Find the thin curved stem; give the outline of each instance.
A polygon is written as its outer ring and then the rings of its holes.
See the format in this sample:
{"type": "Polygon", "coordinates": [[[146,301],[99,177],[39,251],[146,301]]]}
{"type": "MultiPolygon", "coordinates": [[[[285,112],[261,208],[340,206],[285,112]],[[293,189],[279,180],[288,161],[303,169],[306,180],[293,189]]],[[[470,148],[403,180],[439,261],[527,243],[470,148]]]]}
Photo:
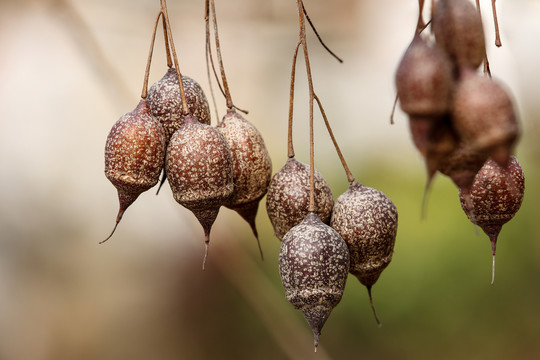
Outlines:
{"type": "Polygon", "coordinates": [[[330,125],[321,102],[317,95],[315,93],[314,97],[319,107],[321,114],[322,115],[327,129],[335,148],[339,158],[346,173],[349,183],[351,183],[355,180],[348,166],[337,142],[334,135],[330,125]]]}
{"type": "Polygon", "coordinates": [[[293,58],[291,74],[290,94],[289,101],[289,106],[288,129],[288,157],[292,159],[295,155],[293,143],[293,118],[294,98],[295,76],[298,51],[302,41],[298,41],[294,51],[293,58]]]}
{"type": "MultiPolygon", "coordinates": [[[[162,21],[164,38],[165,49],[166,51],[167,64],[168,68],[171,68],[173,65],[170,48],[168,36],[167,26],[165,21],[162,21]]],[[[160,11],[162,14],[161,10],[160,11]]]]}
{"type": "Polygon", "coordinates": [[[166,4],[166,0],[161,0],[161,10],[163,13],[166,25],[166,28],[173,58],[180,89],[180,93],[182,102],[182,109],[183,115],[187,115],[191,113],[190,112],[186,99],[184,88],[182,80],[182,76],[180,71],[177,54],[175,48],[169,19],[166,4]]]}
{"type": "MultiPolygon", "coordinates": [[[[484,67],[484,75],[489,77],[490,79],[491,77],[491,73],[489,65],[489,62],[487,54],[487,49],[484,48],[484,61],[483,59],[484,67]]],[[[481,11],[480,0],[476,0],[476,4],[479,15],[481,18],[481,11]]]]}
{"type": "Polygon", "coordinates": [[[141,97],[142,99],[146,99],[148,90],[148,84],[150,68],[152,59],[154,46],[158,23],[163,14],[161,8],[156,18],[155,23],[153,29],[152,37],[145,72],[142,92],[141,97]]]}
{"type": "Polygon", "coordinates": [[[331,50],[328,47],[324,42],[317,31],[308,14],[302,2],[302,8],[304,15],[316,36],[323,47],[337,60],[341,63],[343,63],[343,60],[339,57],[331,50]]]}
{"type": "Polygon", "coordinates": [[[492,8],[493,16],[495,31],[495,45],[498,47],[502,46],[502,41],[501,43],[499,28],[497,15],[496,6],[496,0],[492,0],[492,8]]]}
{"type": "Polygon", "coordinates": [[[312,77],[306,38],[305,31],[305,25],[303,8],[303,4],[302,0],[297,0],[300,27],[299,38],[302,45],[306,68],[309,91],[309,121],[310,165],[310,194],[308,212],[315,212],[316,210],[314,198],[314,140],[313,117],[314,93],[312,77]]]}
{"type": "Polygon", "coordinates": [[[215,6],[214,0],[210,0],[211,13],[214,30],[214,35],[216,51],[219,63],[221,74],[223,88],[225,93],[226,103],[228,109],[233,109],[233,104],[224,68],[220,45],[217,22],[215,6]]]}

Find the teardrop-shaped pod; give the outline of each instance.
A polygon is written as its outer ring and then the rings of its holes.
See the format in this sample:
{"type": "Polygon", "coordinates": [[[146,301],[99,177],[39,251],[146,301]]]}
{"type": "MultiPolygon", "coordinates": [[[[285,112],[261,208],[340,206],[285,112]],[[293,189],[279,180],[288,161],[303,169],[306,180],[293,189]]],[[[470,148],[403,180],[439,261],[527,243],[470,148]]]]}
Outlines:
{"type": "Polygon", "coordinates": [[[389,264],[392,258],[398,223],[398,214],[396,206],[385,194],[378,190],[363,185],[357,182],[352,182],[345,193],[339,196],[335,203],[331,221],[331,225],[341,236],[346,242],[350,252],[350,271],[368,290],[371,305],[377,322],[380,327],[380,322],[376,315],[371,296],[371,289],[378,279],[382,272],[389,264]]]}
{"type": "Polygon", "coordinates": [[[166,173],[175,200],[181,205],[193,212],[202,226],[205,234],[205,254],[203,262],[204,267],[208,249],[210,230],[218,214],[220,208],[230,197],[234,189],[232,158],[225,139],[221,133],[211,126],[198,122],[192,115],[187,115],[180,129],[174,133],[168,145],[166,157],[166,173]]]}
{"type": "Polygon", "coordinates": [[[521,207],[525,188],[525,181],[523,172],[521,166],[515,157],[511,156],[506,168],[500,166],[494,161],[490,159],[486,161],[484,165],[477,174],[471,187],[470,194],[472,206],[465,201],[464,195],[460,190],[460,202],[463,209],[469,220],[480,227],[489,237],[491,242],[493,259],[492,276],[492,284],[494,280],[494,271],[496,247],[498,236],[504,224],[511,220],[521,207]]]}
{"type": "Polygon", "coordinates": [[[262,252],[259,241],[255,220],[260,201],[266,193],[272,176],[272,165],[270,156],[267,150],[262,136],[255,126],[235,111],[229,110],[217,127],[226,139],[233,160],[234,190],[232,195],[225,204],[225,206],[239,213],[249,224],[258,242],[262,258],[262,252]]]}
{"type": "Polygon", "coordinates": [[[142,193],[155,185],[158,181],[160,173],[163,167],[166,142],[164,128],[149,112],[146,100],[141,100],[134,110],[124,115],[114,124],[107,137],[105,149],[105,175],[117,189],[120,205],[115,227],[110,235],[103,242],[109,239],[113,234],[125,211],[138,197],[142,193]]]}
{"type": "Polygon", "coordinates": [[[349,259],[349,251],[345,242],[337,232],[329,226],[323,223],[315,213],[309,213],[299,224],[291,228],[283,238],[279,258],[279,271],[287,300],[297,309],[303,313],[313,332],[316,351],[321,330],[331,312],[340,301],[345,287],[350,264],[349,259]]]}

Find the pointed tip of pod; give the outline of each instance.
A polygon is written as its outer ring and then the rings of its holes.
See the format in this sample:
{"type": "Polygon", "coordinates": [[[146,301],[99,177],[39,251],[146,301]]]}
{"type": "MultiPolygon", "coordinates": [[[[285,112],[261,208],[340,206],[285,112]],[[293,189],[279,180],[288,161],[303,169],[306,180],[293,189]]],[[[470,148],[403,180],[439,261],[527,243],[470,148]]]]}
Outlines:
{"type": "Polygon", "coordinates": [[[230,206],[226,206],[235,211],[248,223],[257,242],[260,255],[261,259],[264,260],[263,252],[261,246],[257,228],[255,222],[260,200],[257,200],[252,202],[238,206],[234,207],[230,206]]]}
{"type": "Polygon", "coordinates": [[[118,189],[119,208],[116,219],[114,228],[110,234],[107,238],[99,242],[100,245],[105,242],[111,238],[115,232],[117,227],[123,216],[128,207],[137,199],[140,193],[132,193],[121,190],[123,189],[118,189]]]}

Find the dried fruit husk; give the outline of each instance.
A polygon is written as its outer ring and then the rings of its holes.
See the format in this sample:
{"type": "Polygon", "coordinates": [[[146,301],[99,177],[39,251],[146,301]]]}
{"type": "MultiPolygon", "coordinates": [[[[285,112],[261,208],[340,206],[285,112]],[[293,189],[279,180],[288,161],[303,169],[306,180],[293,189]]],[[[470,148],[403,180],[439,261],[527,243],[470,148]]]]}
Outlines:
{"type": "Polygon", "coordinates": [[[258,242],[258,233],[256,227],[255,220],[260,201],[266,193],[272,176],[272,164],[262,136],[255,126],[235,111],[230,109],[216,128],[223,134],[227,142],[232,157],[233,165],[234,189],[232,196],[225,202],[225,206],[239,213],[248,222],[258,242]]]}
{"type": "Polygon", "coordinates": [[[142,99],[134,110],[122,116],[113,126],[108,135],[105,148],[105,175],[117,189],[120,205],[114,229],[105,241],[112,236],[126,209],[137,199],[140,194],[154,186],[158,181],[160,173],[163,167],[166,141],[163,127],[149,112],[147,102],[142,99]]]}
{"type": "Polygon", "coordinates": [[[302,311],[314,334],[315,350],[317,347],[322,328],[334,307],[340,302],[345,288],[349,266],[349,251],[345,242],[337,232],[329,226],[323,223],[315,213],[309,213],[299,224],[291,228],[284,237],[281,246],[279,258],[279,270],[283,286],[284,286],[287,300],[297,309],[302,311]]]}
{"type": "Polygon", "coordinates": [[[453,66],[445,53],[435,44],[430,44],[419,35],[417,34],[404,54],[396,71],[395,80],[400,105],[403,111],[412,116],[437,116],[442,115],[448,112],[451,106],[451,97],[454,84],[453,75],[453,66]]]}
{"type": "Polygon", "coordinates": [[[454,98],[453,113],[453,121],[456,129],[463,141],[475,149],[488,152],[492,158],[503,167],[507,164],[520,132],[519,126],[511,99],[508,93],[501,84],[491,79],[484,77],[469,69],[462,69],[454,98]]]}
{"type": "Polygon", "coordinates": [[[335,203],[330,224],[343,238],[348,245],[351,255],[351,265],[350,272],[357,277],[362,284],[367,287],[374,285],[382,272],[389,264],[392,258],[397,231],[398,215],[397,209],[391,200],[381,191],[363,185],[357,182],[352,182],[346,192],[339,196],[335,203]]]}
{"type": "MultiPolygon", "coordinates": [[[[166,131],[167,141],[169,141],[174,132],[179,129],[183,122],[182,103],[177,73],[175,68],[169,68],[165,75],[158,81],[151,86],[148,92],[148,101],[150,113],[158,119],[163,125],[166,131]]],[[[182,80],[187,104],[190,112],[199,122],[209,125],[211,120],[210,111],[207,99],[200,85],[194,80],[188,76],[182,75],[182,80]]]]}
{"type": "Polygon", "coordinates": [[[225,139],[221,133],[211,126],[198,122],[193,116],[187,115],[180,129],[174,133],[168,145],[166,159],[166,173],[175,200],[181,205],[192,211],[202,225],[205,235],[206,252],[208,248],[210,231],[220,208],[230,197],[234,189],[233,177],[232,158],[225,139]]]}
{"type": "Polygon", "coordinates": [[[521,166],[515,157],[511,156],[506,168],[500,166],[492,159],[487,160],[476,176],[470,190],[471,203],[466,202],[464,195],[461,191],[459,195],[462,208],[470,221],[479,226],[489,236],[492,247],[492,254],[495,258],[497,239],[503,225],[512,219],[520,208],[524,197],[525,183],[524,175],[521,166]]]}
{"type": "Polygon", "coordinates": [[[447,53],[452,60],[461,68],[466,67],[474,69],[478,68],[484,59],[485,51],[485,40],[482,21],[480,14],[472,2],[468,0],[439,0],[435,4],[432,10],[432,27],[436,41],[447,53]]]}
{"type": "MultiPolygon", "coordinates": [[[[283,167],[273,175],[269,185],[266,200],[266,207],[268,216],[271,222],[276,236],[281,240],[286,233],[294,226],[301,222],[309,212],[310,176],[310,166],[300,162],[293,158],[289,158],[283,167]]],[[[322,222],[328,224],[330,220],[332,209],[334,202],[332,192],[328,184],[321,174],[315,168],[314,175],[314,184],[315,188],[314,197],[316,210],[315,212],[322,222]]]]}

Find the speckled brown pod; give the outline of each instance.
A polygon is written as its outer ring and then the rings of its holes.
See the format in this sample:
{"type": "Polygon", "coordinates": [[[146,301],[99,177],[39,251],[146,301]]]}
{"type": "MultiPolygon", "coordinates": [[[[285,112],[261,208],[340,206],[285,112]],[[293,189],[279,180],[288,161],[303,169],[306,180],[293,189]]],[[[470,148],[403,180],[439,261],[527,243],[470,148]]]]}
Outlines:
{"type": "MultiPolygon", "coordinates": [[[[150,113],[158,119],[163,125],[166,131],[167,141],[171,138],[175,131],[179,129],[183,121],[182,108],[182,102],[176,69],[174,68],[169,68],[165,75],[158,81],[151,86],[148,93],[148,101],[150,113]]],[[[191,114],[201,123],[210,125],[210,111],[207,99],[201,87],[195,80],[183,75],[182,80],[187,104],[191,114]]]]}
{"type": "Polygon", "coordinates": [[[233,191],[233,175],[232,158],[225,139],[221,133],[211,126],[198,122],[193,116],[189,115],[184,118],[184,122],[179,130],[173,134],[167,149],[165,169],[174,198],[180,204],[193,212],[202,226],[205,234],[205,261],[208,247],[210,231],[221,207],[230,197],[233,191]]]}
{"type": "Polygon", "coordinates": [[[467,0],[438,0],[433,8],[432,21],[432,27],[436,41],[448,54],[451,59],[460,67],[467,67],[475,69],[482,63],[485,53],[485,41],[482,20],[479,12],[471,1],[467,0]]]}
{"type": "Polygon", "coordinates": [[[490,238],[493,258],[492,279],[492,284],[494,279],[494,267],[497,239],[503,225],[512,219],[520,208],[524,196],[525,182],[523,171],[517,159],[512,155],[506,168],[503,168],[494,161],[489,159],[480,170],[476,176],[472,185],[470,193],[472,203],[472,207],[468,205],[461,191],[460,192],[460,202],[463,209],[469,220],[480,227],[486,234],[490,238]]]}
{"type": "Polygon", "coordinates": [[[335,203],[330,224],[341,236],[346,242],[350,252],[350,272],[357,277],[362,284],[367,287],[370,300],[377,323],[381,325],[374,310],[371,294],[371,287],[375,284],[383,270],[388,266],[392,258],[398,223],[398,214],[396,206],[385,194],[378,190],[363,185],[357,182],[352,182],[345,193],[339,196],[335,203]]]}
{"type": "Polygon", "coordinates": [[[137,198],[143,192],[154,186],[158,181],[159,175],[163,167],[166,142],[164,128],[154,117],[149,114],[148,106],[146,100],[141,100],[134,110],[122,116],[113,126],[108,135],[105,148],[105,175],[117,189],[120,205],[115,227],[109,237],[101,242],[108,240],[113,234],[125,211],[137,198]]]}
{"type": "MultiPolygon", "coordinates": [[[[285,164],[278,172],[274,174],[269,185],[266,200],[266,207],[268,216],[271,222],[276,236],[281,240],[286,233],[294,226],[301,222],[308,213],[310,188],[310,166],[300,162],[293,158],[289,158],[285,164]]],[[[314,183],[315,191],[314,196],[316,213],[323,223],[329,223],[334,202],[332,193],[328,184],[319,172],[315,169],[314,174],[314,183]]]]}
{"type": "Polygon", "coordinates": [[[267,191],[272,175],[272,165],[270,156],[267,150],[262,136],[255,126],[235,111],[229,110],[217,127],[227,141],[233,160],[234,188],[233,194],[225,204],[225,206],[239,213],[249,224],[259,244],[259,249],[262,255],[255,220],[260,201],[267,191]]]}
{"type": "Polygon", "coordinates": [[[453,68],[452,64],[445,53],[435,44],[429,44],[419,35],[417,34],[403,56],[398,66],[395,77],[395,81],[400,105],[403,111],[412,116],[436,116],[444,114],[449,111],[451,104],[451,98],[453,87],[453,68]]]}
{"type": "Polygon", "coordinates": [[[303,313],[313,332],[316,351],[320,334],[323,326],[333,309],[341,300],[345,287],[350,264],[349,259],[349,251],[346,244],[339,234],[329,226],[323,223],[315,213],[309,213],[299,224],[290,229],[284,237],[281,246],[279,258],[279,271],[287,300],[297,309],[303,313]]]}
{"type": "Polygon", "coordinates": [[[519,135],[519,127],[512,102],[508,93],[501,84],[489,78],[484,77],[469,69],[462,69],[454,98],[453,113],[454,125],[461,138],[472,147],[481,151],[487,151],[493,159],[501,166],[505,166],[509,159],[519,135]]]}

